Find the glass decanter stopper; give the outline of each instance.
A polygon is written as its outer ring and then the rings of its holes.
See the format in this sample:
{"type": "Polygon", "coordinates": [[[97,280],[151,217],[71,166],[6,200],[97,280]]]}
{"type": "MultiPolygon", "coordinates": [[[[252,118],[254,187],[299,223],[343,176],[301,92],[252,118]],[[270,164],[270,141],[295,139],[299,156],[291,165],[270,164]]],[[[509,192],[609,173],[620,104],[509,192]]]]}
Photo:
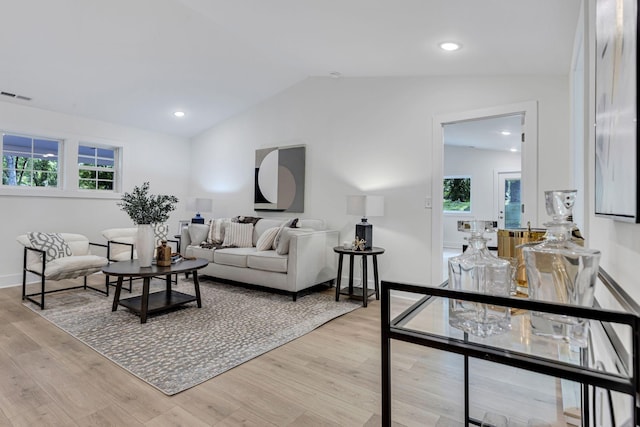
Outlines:
{"type": "MultiPolygon", "coordinates": [[[[497,224],[492,221],[472,220],[474,221],[458,221],[458,231],[470,232],[467,248],[463,254],[450,258],[448,262],[449,280],[449,285],[451,289],[459,291],[471,291],[500,296],[510,296],[511,270],[510,262],[498,258],[489,252],[486,244],[487,240],[483,236],[483,232],[496,232],[497,224]]],[[[477,336],[484,337],[503,333],[510,329],[510,308],[495,305],[481,304],[463,300],[449,299],[449,324],[454,327],[477,336]]]]}
{"type": "MultiPolygon", "coordinates": [[[[554,190],[545,192],[546,210],[553,220],[544,224],[547,229],[545,240],[541,243],[522,248],[529,286],[529,298],[557,303],[587,306],[593,306],[594,291],[598,270],[600,255],[598,250],[588,249],[575,243],[571,231],[577,226],[569,220],[576,197],[577,190],[554,190]]],[[[588,320],[558,314],[531,312],[531,323],[534,334],[568,340],[572,345],[583,347],[587,345],[588,327],[588,320]]]]}

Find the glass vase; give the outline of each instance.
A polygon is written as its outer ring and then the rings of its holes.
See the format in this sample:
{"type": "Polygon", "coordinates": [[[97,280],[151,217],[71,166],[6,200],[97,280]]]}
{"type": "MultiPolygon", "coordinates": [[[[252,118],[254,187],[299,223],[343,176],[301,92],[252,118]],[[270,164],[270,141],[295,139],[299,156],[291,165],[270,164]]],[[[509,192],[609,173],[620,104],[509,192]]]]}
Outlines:
{"type": "MultiPolygon", "coordinates": [[[[510,262],[499,258],[489,252],[483,232],[496,231],[496,224],[492,221],[475,221],[458,221],[458,231],[470,232],[467,249],[459,256],[450,258],[448,262],[449,280],[449,285],[451,289],[459,291],[469,291],[501,296],[510,296],[511,270],[510,262]]],[[[484,337],[503,333],[510,329],[510,309],[506,307],[477,303],[463,300],[449,299],[449,324],[454,327],[477,336],[484,337]]]]}
{"type": "MultiPolygon", "coordinates": [[[[595,286],[599,265],[600,251],[586,248],[574,242],[571,231],[577,226],[567,219],[571,216],[577,190],[554,190],[545,192],[546,211],[552,217],[552,221],[544,224],[548,229],[543,242],[522,248],[529,285],[529,298],[556,303],[591,307],[593,303],[595,286]]],[[[573,345],[582,347],[587,346],[588,320],[559,314],[532,312],[531,323],[534,334],[567,340],[573,345]]]]}

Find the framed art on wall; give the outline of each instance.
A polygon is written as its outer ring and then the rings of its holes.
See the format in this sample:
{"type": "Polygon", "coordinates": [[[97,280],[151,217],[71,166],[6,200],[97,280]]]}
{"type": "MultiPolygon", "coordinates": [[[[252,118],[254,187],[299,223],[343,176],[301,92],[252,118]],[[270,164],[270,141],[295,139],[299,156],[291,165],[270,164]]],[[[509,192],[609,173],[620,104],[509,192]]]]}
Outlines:
{"type": "Polygon", "coordinates": [[[630,222],[640,222],[639,201],[639,190],[640,184],[638,171],[639,155],[638,143],[637,102],[637,0],[596,0],[596,75],[595,100],[596,104],[595,157],[595,215],[630,222]]]}
{"type": "Polygon", "coordinates": [[[305,163],[306,147],[301,145],[298,146],[275,147],[256,150],[254,198],[254,210],[259,211],[269,211],[304,212],[305,163]]]}

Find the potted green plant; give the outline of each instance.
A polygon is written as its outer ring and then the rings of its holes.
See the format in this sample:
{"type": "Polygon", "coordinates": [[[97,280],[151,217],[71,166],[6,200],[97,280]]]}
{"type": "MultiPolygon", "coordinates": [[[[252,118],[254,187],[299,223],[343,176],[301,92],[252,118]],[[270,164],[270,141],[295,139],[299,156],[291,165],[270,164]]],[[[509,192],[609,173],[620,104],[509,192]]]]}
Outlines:
{"type": "Polygon", "coordinates": [[[138,254],[138,260],[141,267],[150,267],[152,263],[153,253],[155,247],[153,226],[167,221],[171,211],[175,210],[175,206],[178,201],[177,197],[170,195],[155,195],[149,194],[149,182],[144,182],[141,187],[135,186],[131,193],[125,192],[118,204],[122,210],[126,212],[138,228],[136,246],[136,250],[138,254]]]}

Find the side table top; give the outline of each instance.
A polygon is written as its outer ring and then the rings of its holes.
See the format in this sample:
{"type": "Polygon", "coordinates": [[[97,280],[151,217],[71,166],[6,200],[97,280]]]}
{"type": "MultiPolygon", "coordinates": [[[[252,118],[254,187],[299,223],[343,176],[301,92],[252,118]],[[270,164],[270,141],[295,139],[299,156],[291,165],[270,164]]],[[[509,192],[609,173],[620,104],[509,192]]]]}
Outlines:
{"type": "Polygon", "coordinates": [[[149,276],[166,275],[184,272],[191,272],[207,266],[209,262],[203,258],[191,259],[183,259],[168,266],[158,266],[154,264],[149,267],[140,267],[138,260],[131,260],[114,262],[102,268],[102,273],[115,276],[138,276],[142,277],[149,276]]]}
{"type": "Polygon", "coordinates": [[[369,249],[364,250],[346,249],[342,246],[337,246],[333,248],[334,252],[341,254],[356,255],[377,255],[385,253],[385,249],[381,247],[373,247],[369,249]]]}

